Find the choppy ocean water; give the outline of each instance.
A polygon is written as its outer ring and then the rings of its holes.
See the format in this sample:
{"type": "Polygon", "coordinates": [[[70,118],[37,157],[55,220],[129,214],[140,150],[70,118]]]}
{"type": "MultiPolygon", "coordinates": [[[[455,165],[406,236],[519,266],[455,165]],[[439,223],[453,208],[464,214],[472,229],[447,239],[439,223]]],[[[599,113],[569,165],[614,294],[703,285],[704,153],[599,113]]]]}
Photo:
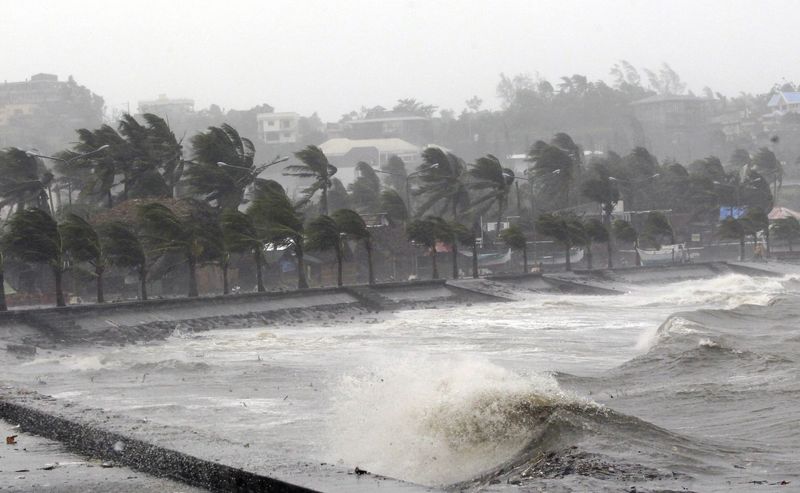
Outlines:
{"type": "Polygon", "coordinates": [[[195,333],[178,331],[165,341],[117,347],[97,347],[41,352],[32,361],[3,360],[3,380],[87,406],[101,407],[184,432],[180,438],[167,431],[153,440],[179,440],[212,448],[221,461],[230,453],[254,468],[281,467],[307,459],[363,469],[419,483],[469,490],[592,491],[751,491],[781,486],[785,490],[800,486],[800,384],[798,380],[800,349],[798,286],[794,279],[731,276],[650,286],[628,286],[629,293],[619,296],[580,296],[517,292],[519,301],[317,320],[287,325],[195,333]]]}

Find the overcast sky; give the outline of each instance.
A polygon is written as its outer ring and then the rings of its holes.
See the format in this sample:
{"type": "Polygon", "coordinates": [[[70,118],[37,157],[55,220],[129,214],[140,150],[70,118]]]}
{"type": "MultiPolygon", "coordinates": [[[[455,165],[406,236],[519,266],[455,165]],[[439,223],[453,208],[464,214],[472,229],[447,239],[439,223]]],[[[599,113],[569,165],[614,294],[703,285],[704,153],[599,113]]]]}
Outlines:
{"type": "Polygon", "coordinates": [[[608,69],[621,58],[640,68],[669,63],[696,93],[706,85],[721,93],[764,92],[777,80],[800,80],[797,52],[800,5],[797,1],[745,0],[607,0],[597,1],[491,0],[296,0],[224,1],[130,0],[126,2],[101,0],[2,0],[0,16],[0,70],[5,81],[23,80],[38,72],[57,73],[62,79],[71,76],[105,98],[108,107],[136,109],[136,102],[162,94],[195,99],[198,110],[214,102],[226,109],[245,109],[267,102],[279,111],[318,112],[324,120],[336,121],[344,113],[362,106],[392,106],[397,99],[411,97],[459,112],[473,94],[484,99],[486,107],[498,107],[495,90],[500,74],[537,73],[551,81],[576,73],[609,80],[608,69]]]}

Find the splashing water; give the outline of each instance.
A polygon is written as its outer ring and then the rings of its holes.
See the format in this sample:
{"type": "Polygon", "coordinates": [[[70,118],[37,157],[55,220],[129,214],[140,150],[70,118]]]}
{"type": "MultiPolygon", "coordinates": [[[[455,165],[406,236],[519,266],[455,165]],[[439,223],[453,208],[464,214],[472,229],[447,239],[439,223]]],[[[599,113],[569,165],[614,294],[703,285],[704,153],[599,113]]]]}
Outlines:
{"type": "Polygon", "coordinates": [[[380,362],[380,372],[365,370],[359,375],[342,378],[335,393],[334,416],[329,432],[330,453],[333,458],[349,466],[357,466],[392,476],[431,485],[451,482],[478,474],[491,464],[497,464],[511,457],[531,439],[537,419],[537,411],[557,404],[576,401],[560,390],[553,377],[538,375],[523,376],[476,357],[462,357],[443,359],[412,357],[380,362]]]}

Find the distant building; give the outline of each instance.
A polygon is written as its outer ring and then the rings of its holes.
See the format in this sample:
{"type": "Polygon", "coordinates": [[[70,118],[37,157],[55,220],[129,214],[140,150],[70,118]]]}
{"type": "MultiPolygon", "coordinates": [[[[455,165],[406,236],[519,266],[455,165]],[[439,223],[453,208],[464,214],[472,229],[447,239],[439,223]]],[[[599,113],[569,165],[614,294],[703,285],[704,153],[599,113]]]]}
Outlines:
{"type": "Polygon", "coordinates": [[[353,139],[399,138],[420,145],[432,140],[432,122],[430,118],[414,115],[402,114],[390,111],[384,111],[373,117],[343,122],[346,136],[353,139]]]}
{"type": "Polygon", "coordinates": [[[689,95],[656,95],[631,103],[633,112],[641,126],[647,141],[646,146],[655,155],[674,158],[687,162],[700,157],[706,150],[708,139],[709,123],[712,107],[712,100],[689,95]]]}
{"type": "Polygon", "coordinates": [[[164,94],[160,94],[156,100],[144,100],[138,102],[138,110],[140,114],[149,113],[156,115],[169,120],[179,119],[188,114],[194,113],[194,100],[185,98],[169,98],[164,94]]]}
{"type": "Polygon", "coordinates": [[[355,181],[355,165],[359,162],[366,162],[374,168],[379,169],[386,164],[391,155],[396,155],[404,161],[407,170],[412,170],[422,163],[421,152],[421,147],[397,138],[373,139],[360,139],[334,138],[322,143],[319,146],[331,163],[339,168],[336,177],[346,185],[355,181]]]}
{"type": "Polygon", "coordinates": [[[261,141],[267,144],[276,144],[295,143],[299,141],[299,126],[300,114],[293,112],[283,112],[279,113],[261,113],[257,115],[258,134],[261,141]]]}
{"type": "Polygon", "coordinates": [[[97,126],[102,122],[104,99],[79,85],[70,76],[67,81],[59,81],[58,76],[53,74],[40,73],[32,76],[29,80],[18,82],[6,82],[0,84],[0,147],[14,146],[19,147],[35,147],[43,151],[56,152],[75,140],[75,132],[76,128],[97,126]]]}
{"type": "Polygon", "coordinates": [[[780,114],[781,116],[790,113],[800,113],[800,92],[778,92],[770,99],[767,105],[772,111],[780,114]]]}

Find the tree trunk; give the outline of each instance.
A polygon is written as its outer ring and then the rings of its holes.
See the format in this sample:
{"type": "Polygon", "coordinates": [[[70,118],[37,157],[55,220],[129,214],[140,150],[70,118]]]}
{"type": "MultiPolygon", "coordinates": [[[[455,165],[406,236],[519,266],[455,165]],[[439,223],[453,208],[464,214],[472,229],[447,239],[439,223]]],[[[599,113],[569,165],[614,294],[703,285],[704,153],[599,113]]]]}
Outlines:
{"type": "Polygon", "coordinates": [[[223,288],[223,295],[229,295],[229,281],[228,277],[229,263],[227,262],[223,262],[221,268],[222,266],[223,288]]]}
{"type": "Polygon", "coordinates": [[[456,239],[454,237],[452,247],[452,279],[459,279],[458,262],[458,247],[456,239]]]}
{"type": "Polygon", "coordinates": [[[260,251],[256,250],[254,253],[254,258],[256,266],[257,286],[257,292],[264,292],[265,290],[263,281],[262,268],[262,256],[260,251]]]}
{"type": "Polygon", "coordinates": [[[588,270],[592,271],[593,267],[593,257],[591,248],[591,244],[585,246],[587,265],[588,270]]]}
{"type": "Polygon", "coordinates": [[[109,209],[113,208],[113,199],[111,190],[110,188],[107,192],[107,204],[109,209]]]}
{"type": "Polygon", "coordinates": [[[188,297],[199,297],[198,288],[196,274],[196,258],[190,258],[188,263],[189,271],[189,278],[188,297]]]}
{"type": "Polygon", "coordinates": [[[527,247],[528,246],[524,245],[522,250],[523,258],[523,271],[526,275],[529,272],[528,265],[527,247]]]}
{"type": "Polygon", "coordinates": [[[0,311],[7,311],[7,305],[5,292],[4,285],[4,272],[3,267],[4,266],[0,265],[0,311]]]}
{"type": "Polygon", "coordinates": [[[613,242],[611,222],[611,213],[606,210],[603,218],[603,222],[608,232],[608,238],[606,243],[607,249],[607,269],[613,269],[613,242]]]}
{"type": "Polygon", "coordinates": [[[140,292],[140,300],[145,301],[148,299],[146,282],[147,280],[147,270],[143,267],[139,269],[140,292]]]}
{"type": "Polygon", "coordinates": [[[745,238],[743,234],[740,238],[740,250],[739,261],[744,261],[745,259],[745,238]]]}
{"type": "Polygon", "coordinates": [[[104,303],[104,298],[103,275],[103,269],[96,269],[96,277],[97,275],[96,284],[96,297],[97,303],[104,303]]]}
{"type": "Polygon", "coordinates": [[[437,279],[439,278],[436,258],[436,250],[435,245],[431,248],[432,270],[432,279],[437,279]]]}
{"type": "Polygon", "coordinates": [[[642,262],[641,257],[639,253],[639,248],[638,250],[639,245],[638,238],[634,241],[635,259],[635,264],[638,268],[642,266],[642,262]]]}
{"type": "Polygon", "coordinates": [[[309,286],[305,274],[305,267],[304,263],[303,250],[301,245],[295,242],[294,248],[297,261],[298,279],[298,289],[307,289],[309,286]]]}
{"type": "Polygon", "coordinates": [[[343,262],[341,246],[336,248],[337,268],[337,286],[342,288],[343,284],[343,262]]]}
{"type": "Polygon", "coordinates": [[[62,307],[66,306],[64,295],[63,291],[62,282],[63,271],[59,268],[54,268],[53,271],[55,280],[56,298],[56,307],[62,307]]]}
{"type": "Polygon", "coordinates": [[[472,246],[472,254],[473,252],[472,261],[472,270],[473,270],[472,274],[473,278],[479,278],[478,257],[477,242],[473,241],[472,246]]]}
{"type": "Polygon", "coordinates": [[[328,215],[328,210],[327,189],[327,185],[323,184],[323,186],[321,192],[320,206],[321,214],[326,215],[328,215]]]}
{"type": "Polygon", "coordinates": [[[565,245],[565,265],[566,271],[571,271],[571,264],[570,251],[570,247],[569,245],[565,245]]]}
{"type": "Polygon", "coordinates": [[[374,269],[373,262],[373,254],[371,242],[368,237],[365,241],[365,248],[367,253],[368,269],[368,285],[375,285],[374,269]]]}

